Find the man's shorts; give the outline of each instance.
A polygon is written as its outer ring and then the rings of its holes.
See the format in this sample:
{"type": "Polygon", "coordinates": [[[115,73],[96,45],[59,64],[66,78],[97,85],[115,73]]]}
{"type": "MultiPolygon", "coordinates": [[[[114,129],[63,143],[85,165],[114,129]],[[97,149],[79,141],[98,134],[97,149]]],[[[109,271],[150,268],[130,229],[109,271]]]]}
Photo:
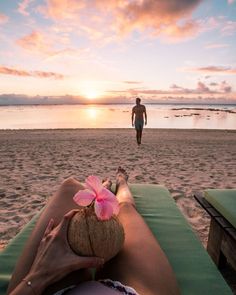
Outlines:
{"type": "Polygon", "coordinates": [[[138,130],[142,130],[143,129],[144,121],[140,119],[136,119],[138,120],[135,120],[135,129],[138,130]]]}

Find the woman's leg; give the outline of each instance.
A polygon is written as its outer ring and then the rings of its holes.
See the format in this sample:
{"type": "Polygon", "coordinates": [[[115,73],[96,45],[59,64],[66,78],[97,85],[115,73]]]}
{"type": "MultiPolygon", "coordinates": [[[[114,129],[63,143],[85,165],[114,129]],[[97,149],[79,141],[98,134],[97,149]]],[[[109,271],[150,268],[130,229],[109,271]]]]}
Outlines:
{"type": "MultiPolygon", "coordinates": [[[[40,216],[38,221],[35,227],[26,244],[22,254],[16,265],[12,278],[9,285],[8,292],[14,289],[18,284],[26,275],[29,271],[36,255],[38,247],[50,218],[54,219],[55,226],[60,222],[65,213],[69,211],[78,207],[73,201],[73,197],[78,190],[83,189],[83,186],[74,178],[72,177],[65,180],[53,197],[51,198],[40,216]]],[[[83,280],[85,273],[80,271],[80,275],[83,280]]],[[[66,280],[69,281],[70,277],[66,280]]]]}
{"type": "Polygon", "coordinates": [[[98,274],[98,278],[108,278],[119,281],[136,289],[138,293],[146,295],[169,294],[180,294],[174,274],[170,265],[163,251],[150,230],[139,213],[135,210],[133,198],[127,184],[127,178],[123,170],[119,169],[117,176],[117,197],[120,203],[120,212],[118,216],[119,219],[123,225],[125,233],[125,241],[124,246],[120,253],[113,259],[106,263],[103,269],[98,274]]]}

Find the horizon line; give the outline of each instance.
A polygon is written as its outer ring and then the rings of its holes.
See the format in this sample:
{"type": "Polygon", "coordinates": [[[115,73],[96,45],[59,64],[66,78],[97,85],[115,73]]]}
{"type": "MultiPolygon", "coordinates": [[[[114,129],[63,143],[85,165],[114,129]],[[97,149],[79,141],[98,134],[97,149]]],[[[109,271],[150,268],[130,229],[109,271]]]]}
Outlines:
{"type": "MultiPolygon", "coordinates": [[[[22,103],[8,104],[4,104],[0,103],[0,107],[5,106],[57,106],[76,105],[134,105],[135,103],[128,102],[112,103],[102,103],[104,102],[90,103],[81,102],[79,103],[22,103]]],[[[227,105],[236,106],[236,103],[225,103],[219,102],[221,103],[213,102],[202,102],[204,103],[197,102],[193,103],[195,102],[145,102],[145,105],[227,105]]]]}

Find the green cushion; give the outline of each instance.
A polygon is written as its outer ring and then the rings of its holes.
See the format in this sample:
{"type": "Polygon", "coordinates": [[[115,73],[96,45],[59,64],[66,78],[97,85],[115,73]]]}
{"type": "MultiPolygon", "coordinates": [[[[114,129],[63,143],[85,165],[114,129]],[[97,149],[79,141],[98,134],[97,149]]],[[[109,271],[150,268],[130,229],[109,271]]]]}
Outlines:
{"type": "Polygon", "coordinates": [[[236,189],[209,189],[204,192],[205,197],[208,202],[218,211],[220,212],[222,216],[224,216],[226,220],[228,220],[236,229],[236,189]]]}
{"type": "MultiPolygon", "coordinates": [[[[212,294],[217,295],[226,295],[232,293],[214,264],[186,221],[174,202],[167,189],[161,186],[142,184],[134,184],[130,186],[134,195],[138,210],[142,215],[156,237],[167,256],[174,270],[181,290],[181,294],[186,295],[212,294]]],[[[9,245],[0,255],[0,295],[5,294],[6,287],[17,258],[20,253],[25,242],[32,229],[34,222],[33,220],[9,245]]]]}
{"type": "Polygon", "coordinates": [[[31,232],[34,227],[36,221],[39,214],[37,214],[10,242],[6,248],[2,251],[0,253],[0,295],[2,295],[6,294],[6,290],[9,282],[17,260],[20,254],[23,250],[23,248],[31,232]]]}
{"type": "Polygon", "coordinates": [[[137,207],[159,242],[162,248],[166,254],[175,273],[181,290],[181,294],[191,295],[198,294],[213,294],[215,295],[232,294],[230,289],[219,272],[206,251],[177,207],[173,199],[166,188],[155,185],[140,185],[131,185],[132,191],[135,197],[137,207]]]}

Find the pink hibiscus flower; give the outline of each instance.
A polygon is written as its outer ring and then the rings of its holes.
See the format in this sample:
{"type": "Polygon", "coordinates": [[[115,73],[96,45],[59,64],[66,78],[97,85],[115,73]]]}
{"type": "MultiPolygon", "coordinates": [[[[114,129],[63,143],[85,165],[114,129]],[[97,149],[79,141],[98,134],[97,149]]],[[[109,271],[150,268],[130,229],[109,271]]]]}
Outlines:
{"type": "Polygon", "coordinates": [[[103,186],[101,181],[100,180],[97,176],[90,176],[85,180],[86,184],[86,189],[78,191],[73,198],[76,203],[81,206],[87,206],[91,204],[94,200],[94,204],[95,212],[98,218],[102,220],[106,220],[110,219],[113,214],[117,215],[119,212],[119,204],[115,195],[110,191],[103,186]]]}

